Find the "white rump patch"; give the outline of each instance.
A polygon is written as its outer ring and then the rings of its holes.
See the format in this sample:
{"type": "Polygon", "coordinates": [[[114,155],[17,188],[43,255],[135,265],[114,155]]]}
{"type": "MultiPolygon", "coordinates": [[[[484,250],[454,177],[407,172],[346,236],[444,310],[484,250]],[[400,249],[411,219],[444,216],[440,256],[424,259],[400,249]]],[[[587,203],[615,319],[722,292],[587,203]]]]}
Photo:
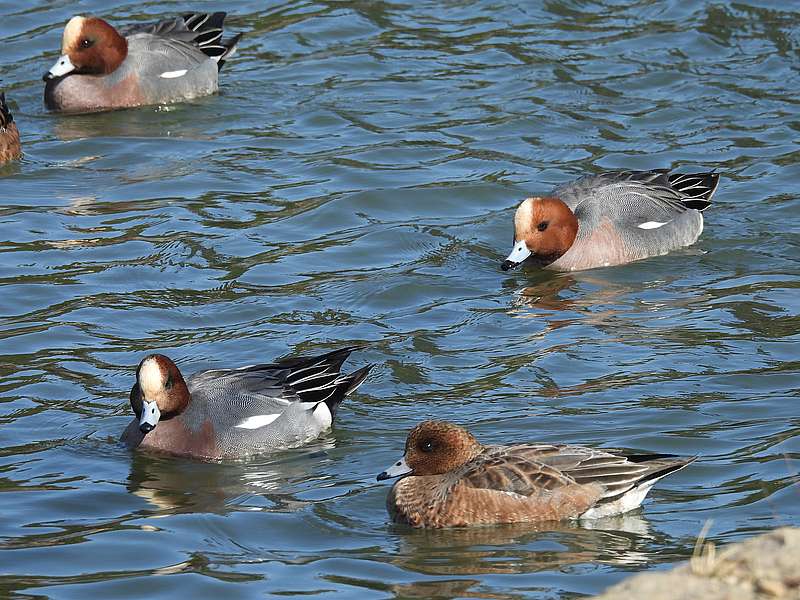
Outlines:
{"type": "Polygon", "coordinates": [[[276,414],[269,414],[252,416],[235,425],[236,428],[251,429],[257,429],[269,425],[279,417],[280,413],[276,414]]]}
{"type": "Polygon", "coordinates": [[[169,79],[178,78],[184,76],[188,71],[186,68],[181,70],[169,71],[161,73],[160,76],[162,78],[169,79]]]}
{"type": "Polygon", "coordinates": [[[636,227],[647,230],[659,228],[666,224],[666,222],[649,221],[640,224],[636,227]]]}
{"type": "Polygon", "coordinates": [[[646,496],[658,479],[643,483],[645,484],[639,486],[635,486],[618,499],[612,502],[593,507],[580,515],[579,519],[596,519],[625,513],[634,509],[640,506],[646,496]]]}
{"type": "Polygon", "coordinates": [[[316,406],[312,414],[315,421],[324,429],[329,428],[332,424],[332,415],[327,405],[323,402],[319,402],[316,406]]]}

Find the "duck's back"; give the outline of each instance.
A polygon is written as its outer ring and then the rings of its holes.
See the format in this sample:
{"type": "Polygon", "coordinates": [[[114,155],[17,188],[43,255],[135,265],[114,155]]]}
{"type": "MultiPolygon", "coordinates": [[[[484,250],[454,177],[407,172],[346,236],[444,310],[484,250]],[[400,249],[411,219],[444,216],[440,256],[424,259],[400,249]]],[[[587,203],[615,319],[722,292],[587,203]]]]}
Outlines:
{"type": "Polygon", "coordinates": [[[570,208],[578,219],[578,233],[571,249],[549,266],[557,270],[573,270],[619,264],[668,253],[672,250],[690,245],[697,240],[703,229],[703,217],[700,211],[707,207],[718,182],[718,175],[711,173],[683,175],[670,174],[665,171],[620,171],[588,176],[556,188],[551,195],[561,198],[570,208]]]}
{"type": "Polygon", "coordinates": [[[164,103],[182,99],[189,99],[214,93],[218,90],[218,70],[217,63],[202,52],[197,46],[181,40],[147,33],[138,33],[127,38],[129,47],[128,56],[119,70],[118,78],[123,79],[130,76],[137,77],[147,104],[164,103]]]}
{"type": "Polygon", "coordinates": [[[638,505],[655,482],[662,477],[687,465],[695,458],[684,459],[668,455],[643,455],[607,451],[579,446],[544,444],[522,444],[511,446],[489,446],[477,457],[453,472],[432,476],[410,476],[402,479],[394,485],[387,500],[387,507],[393,520],[419,527],[445,527],[495,523],[536,522],[583,518],[594,518],[624,512],[638,505]]]}
{"type": "Polygon", "coordinates": [[[201,431],[206,424],[213,424],[218,455],[238,457],[276,448],[286,448],[299,445],[315,437],[331,425],[330,412],[313,403],[303,402],[286,381],[291,372],[276,365],[263,365],[252,370],[208,371],[195,374],[186,381],[193,399],[182,417],[184,422],[195,431],[201,431]]]}

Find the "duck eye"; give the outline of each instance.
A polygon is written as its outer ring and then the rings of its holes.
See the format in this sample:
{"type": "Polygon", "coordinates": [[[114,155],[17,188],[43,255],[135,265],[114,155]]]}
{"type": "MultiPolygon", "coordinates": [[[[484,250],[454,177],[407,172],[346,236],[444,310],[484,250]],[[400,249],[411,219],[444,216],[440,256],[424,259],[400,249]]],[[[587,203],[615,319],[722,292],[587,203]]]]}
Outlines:
{"type": "Polygon", "coordinates": [[[84,38],[80,43],[80,47],[83,48],[88,48],[92,46],[93,45],[93,41],[87,38],[84,38]]]}
{"type": "Polygon", "coordinates": [[[549,222],[545,221],[541,222],[537,225],[537,227],[538,231],[542,232],[546,230],[548,228],[549,222]]]}
{"type": "Polygon", "coordinates": [[[164,387],[166,389],[171,389],[173,385],[173,380],[171,374],[167,377],[164,387]]]}
{"type": "Polygon", "coordinates": [[[420,448],[422,451],[427,453],[432,451],[434,447],[434,445],[432,441],[428,440],[423,442],[420,446],[420,448]]]}

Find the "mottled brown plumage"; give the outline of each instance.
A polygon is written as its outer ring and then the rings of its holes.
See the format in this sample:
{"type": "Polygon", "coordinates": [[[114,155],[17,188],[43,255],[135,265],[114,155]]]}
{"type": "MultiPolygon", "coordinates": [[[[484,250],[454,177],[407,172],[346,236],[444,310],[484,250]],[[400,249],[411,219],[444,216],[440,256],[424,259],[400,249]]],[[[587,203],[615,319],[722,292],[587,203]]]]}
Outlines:
{"type": "Polygon", "coordinates": [[[417,527],[447,527],[485,524],[550,521],[573,518],[594,518],[627,511],[639,504],[655,481],[695,460],[662,455],[639,455],[567,445],[527,444],[508,446],[483,446],[467,431],[453,424],[439,421],[426,421],[415,427],[408,436],[404,458],[378,477],[402,476],[387,496],[387,509],[393,521],[417,527]]]}
{"type": "Polygon", "coordinates": [[[0,164],[20,157],[22,153],[21,151],[20,136],[16,125],[13,121],[13,117],[6,103],[5,97],[4,93],[0,93],[0,164]]]}

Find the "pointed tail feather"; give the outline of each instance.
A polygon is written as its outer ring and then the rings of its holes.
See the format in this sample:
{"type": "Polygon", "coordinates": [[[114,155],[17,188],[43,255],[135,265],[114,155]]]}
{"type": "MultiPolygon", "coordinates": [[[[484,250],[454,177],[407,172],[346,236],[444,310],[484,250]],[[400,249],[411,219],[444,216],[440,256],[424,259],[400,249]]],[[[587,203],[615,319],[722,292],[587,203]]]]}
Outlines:
{"type": "Polygon", "coordinates": [[[684,457],[678,457],[674,455],[666,454],[651,454],[647,455],[628,455],[627,457],[631,462],[635,462],[650,467],[637,483],[637,485],[641,485],[646,482],[650,481],[654,482],[674,472],[681,470],[691,463],[697,460],[698,456],[684,457]]]}
{"type": "Polygon", "coordinates": [[[344,395],[348,395],[357,390],[367,377],[372,368],[374,368],[375,364],[370,364],[349,374],[346,378],[349,383],[344,395]]]}
{"type": "Polygon", "coordinates": [[[668,176],[669,182],[671,187],[685,196],[682,201],[687,207],[702,211],[708,208],[711,203],[711,198],[715,192],[719,183],[719,174],[714,171],[709,172],[685,174],[684,173],[672,174],[668,176]]]}
{"type": "Polygon", "coordinates": [[[334,419],[338,408],[344,398],[356,390],[365,380],[374,365],[370,364],[349,374],[339,378],[334,383],[335,387],[333,392],[324,400],[334,419]]]}
{"type": "Polygon", "coordinates": [[[194,41],[206,55],[215,60],[220,70],[227,59],[233,56],[236,51],[238,43],[243,34],[239,33],[226,40],[222,40],[226,12],[217,12],[213,13],[190,13],[183,15],[183,21],[189,30],[199,32],[194,41]]]}
{"type": "Polygon", "coordinates": [[[291,386],[303,402],[314,403],[324,402],[334,417],[338,406],[344,399],[348,395],[357,389],[363,382],[374,365],[368,365],[348,374],[344,374],[340,372],[344,362],[354,350],[362,349],[362,346],[349,346],[319,356],[293,357],[278,361],[277,366],[291,371],[286,377],[286,384],[291,386]]]}

